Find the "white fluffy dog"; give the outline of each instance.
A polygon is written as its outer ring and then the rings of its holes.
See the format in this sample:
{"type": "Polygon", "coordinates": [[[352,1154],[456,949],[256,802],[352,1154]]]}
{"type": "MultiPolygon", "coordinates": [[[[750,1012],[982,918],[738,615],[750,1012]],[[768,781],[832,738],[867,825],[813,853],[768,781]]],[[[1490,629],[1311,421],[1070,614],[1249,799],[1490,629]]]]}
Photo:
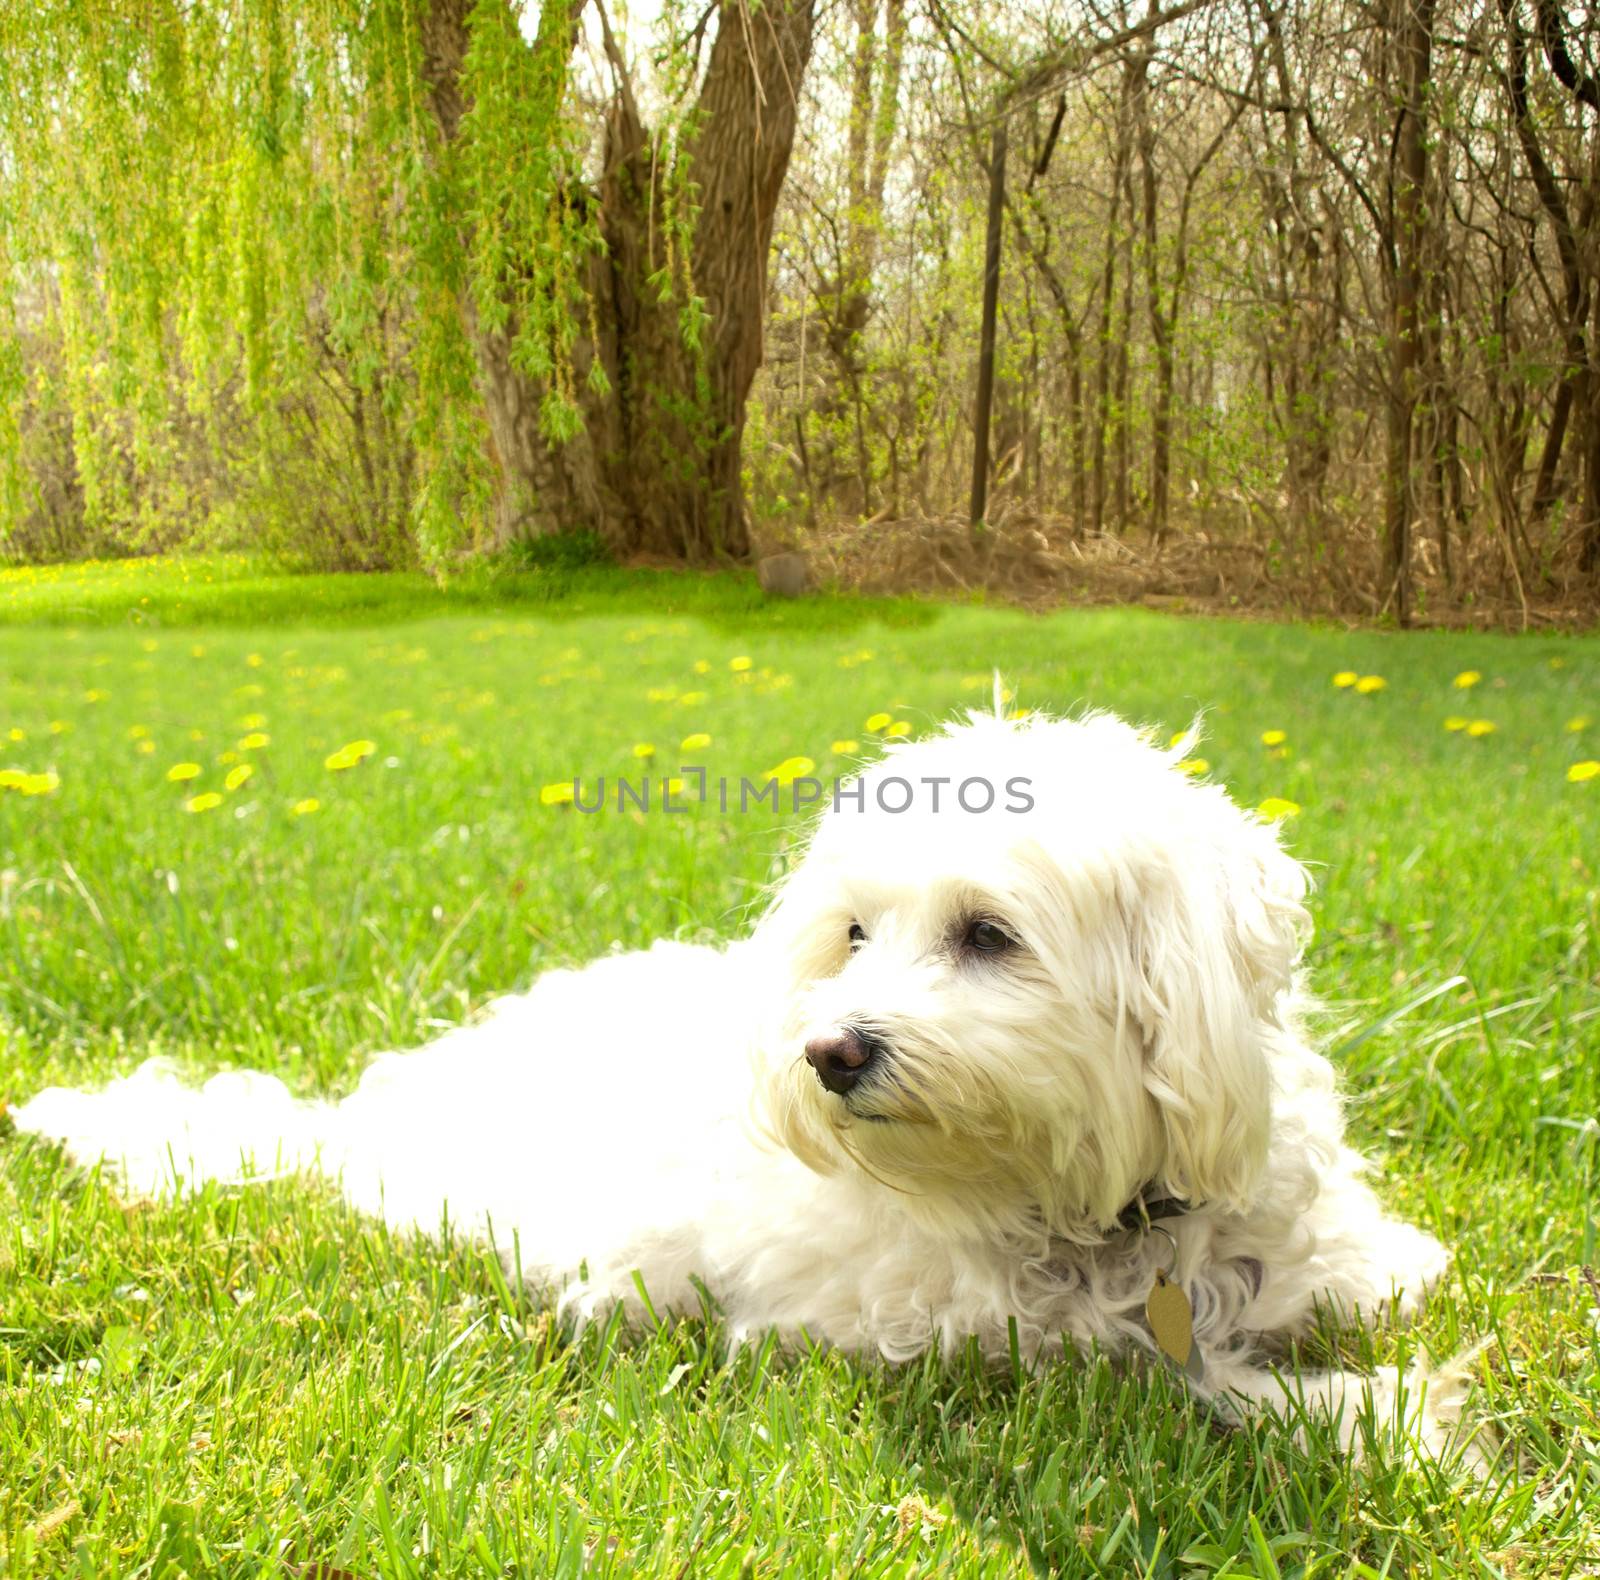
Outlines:
{"type": "Polygon", "coordinates": [[[1302,1034],[1295,969],[1307,926],[1305,872],[1267,827],[1129,725],[1103,713],[1074,720],[973,716],[930,739],[898,746],[862,774],[860,797],[829,809],[751,936],[722,950],[669,943],[552,974],[420,1051],[380,1056],[342,1103],[299,1102],[271,1076],[228,1072],[193,1091],[155,1063],[97,1095],[50,1089],[15,1115],[20,1130],[60,1139],[78,1160],[110,1159],[143,1191],[313,1167],[337,1178],[350,1202],[399,1226],[487,1235],[584,1317],[620,1302],[699,1312],[708,1289],[735,1338],[774,1328],[897,1359],[974,1336],[989,1355],[1059,1356],[1062,1346],[1154,1352],[1161,1321],[1149,1296],[1164,1279],[1187,1299],[1193,1387],[1215,1401],[1330,1410],[1351,1445],[1363,1413],[1436,1450],[1449,1442],[1462,1383],[1342,1372],[1294,1375],[1284,1342],[1312,1327],[1318,1306],[1365,1318],[1409,1310],[1448,1260],[1435,1239],[1386,1215],[1345,1138],[1332,1069],[1302,1034]]]}

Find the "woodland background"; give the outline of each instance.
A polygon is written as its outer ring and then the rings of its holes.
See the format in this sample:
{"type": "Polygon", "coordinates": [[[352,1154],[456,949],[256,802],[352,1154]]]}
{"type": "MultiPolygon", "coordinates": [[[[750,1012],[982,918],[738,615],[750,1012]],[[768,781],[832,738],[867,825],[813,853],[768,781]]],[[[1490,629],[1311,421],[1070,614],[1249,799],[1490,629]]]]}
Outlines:
{"type": "Polygon", "coordinates": [[[862,586],[995,588],[1024,596],[1180,597],[1416,620],[1593,621],[1600,596],[1600,18],[1549,0],[1191,0],[1162,7],[1075,0],[674,0],[633,18],[596,0],[50,0],[0,7],[0,557],[34,561],[227,546],[328,568],[449,567],[467,554],[712,562],[801,547],[821,574],[862,586]],[[983,392],[985,289],[997,328],[983,392]]]}

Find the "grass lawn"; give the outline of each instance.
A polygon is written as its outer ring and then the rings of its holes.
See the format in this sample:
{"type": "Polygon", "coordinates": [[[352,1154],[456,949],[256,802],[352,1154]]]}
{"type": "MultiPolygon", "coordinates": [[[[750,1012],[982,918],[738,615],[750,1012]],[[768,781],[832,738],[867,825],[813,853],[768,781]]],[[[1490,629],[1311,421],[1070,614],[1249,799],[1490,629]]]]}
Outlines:
{"type": "MultiPolygon", "coordinates": [[[[1066,1361],[1032,1377],[987,1372],[963,1359],[899,1369],[828,1355],[725,1354],[714,1324],[566,1334],[482,1251],[395,1240],[310,1183],[216,1190],[180,1207],[129,1199],[45,1149],[0,1136],[0,1575],[264,1574],[321,1562],[351,1574],[704,1575],[1097,1574],[1600,1573],[1600,1286],[1594,1278],[1600,1096],[1600,779],[1569,782],[1568,767],[1600,756],[1600,641],[1363,633],[1094,611],[1035,617],[998,609],[824,600],[767,606],[744,580],[576,570],[434,589],[411,577],[287,580],[221,561],[0,575],[0,765],[23,785],[0,791],[0,1097],[100,1079],[158,1051],[189,1065],[265,1064],[305,1091],[346,1089],[371,1051],[416,1043],[541,970],[660,936],[730,937],[784,857],[785,826],[769,815],[583,816],[540,802],[547,783],[679,762],[684,736],[711,735],[689,758],[736,777],[802,754],[834,773],[879,710],[915,728],[985,698],[998,665],[1024,706],[1106,705],[1173,731],[1207,709],[1205,759],[1242,802],[1295,801],[1288,841],[1318,868],[1314,975],[1383,1197],[1457,1248],[1455,1269],[1418,1331],[1441,1354],[1485,1336],[1483,1405],[1524,1459],[1522,1475],[1466,1500],[1433,1475],[1375,1463],[1358,1472],[1261,1428],[1221,1436],[1164,1375],[1066,1361]],[[1384,677],[1383,690],[1334,686],[1339,671],[1384,677]]],[[[1416,1340],[1384,1333],[1369,1353],[1390,1360],[1416,1340]]]]}

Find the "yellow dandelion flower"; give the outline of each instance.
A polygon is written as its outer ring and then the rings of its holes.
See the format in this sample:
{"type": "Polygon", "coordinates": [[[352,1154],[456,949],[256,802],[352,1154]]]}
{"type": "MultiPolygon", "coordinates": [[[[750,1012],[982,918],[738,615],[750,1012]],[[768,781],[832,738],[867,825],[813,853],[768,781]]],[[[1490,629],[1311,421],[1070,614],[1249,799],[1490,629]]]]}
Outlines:
{"type": "Polygon", "coordinates": [[[13,768],[0,769],[0,789],[15,790],[20,790],[26,775],[22,770],[13,768]]]}
{"type": "Polygon", "coordinates": [[[1007,719],[1014,722],[1024,720],[1030,716],[1032,710],[1027,708],[1017,708],[1011,710],[1007,715],[1007,719]]]}
{"type": "Polygon", "coordinates": [[[1355,687],[1358,693],[1366,695],[1376,693],[1386,688],[1386,680],[1380,675],[1365,675],[1356,680],[1355,687]]]}
{"type": "Polygon", "coordinates": [[[192,728],[188,733],[188,738],[194,742],[203,742],[206,738],[205,732],[198,728],[192,728]]]}
{"type": "Polygon", "coordinates": [[[220,805],[223,798],[219,793],[213,791],[203,793],[187,800],[184,804],[185,810],[190,813],[200,813],[208,811],[220,805]]]}
{"type": "Polygon", "coordinates": [[[680,744],[680,749],[685,752],[701,750],[711,745],[713,739],[708,733],[696,732],[684,737],[680,744]]]}
{"type": "Polygon", "coordinates": [[[712,669],[710,662],[702,659],[695,661],[692,667],[694,674],[703,675],[710,673],[712,669]]]}
{"type": "Polygon", "coordinates": [[[1445,718],[1443,727],[1450,732],[1459,732],[1467,729],[1470,722],[1466,717],[1453,715],[1445,718]]]}
{"type": "Polygon", "coordinates": [[[166,777],[169,782],[176,783],[183,783],[197,778],[201,772],[201,768],[199,764],[191,762],[182,762],[172,766],[167,772],[166,777]]]}
{"type": "Polygon", "coordinates": [[[56,720],[49,723],[48,730],[50,734],[59,736],[70,732],[73,727],[70,723],[65,721],[56,720]]]}
{"type": "Polygon", "coordinates": [[[1193,757],[1181,761],[1177,766],[1179,771],[1189,776],[1198,776],[1208,773],[1211,765],[1208,760],[1201,757],[1193,757]]]}
{"type": "Polygon", "coordinates": [[[1477,685],[1482,679],[1481,672],[1474,670],[1467,670],[1457,674],[1452,682],[1456,689],[1469,689],[1477,685]]]}
{"type": "Polygon", "coordinates": [[[357,765],[376,750],[374,742],[364,739],[348,743],[327,757],[324,763],[325,768],[334,772],[345,771],[357,765]]]}
{"type": "Polygon", "coordinates": [[[191,647],[191,657],[198,659],[205,657],[207,649],[202,645],[197,644],[191,647]]]}
{"type": "Polygon", "coordinates": [[[154,753],[156,749],[155,744],[152,740],[146,739],[141,739],[136,744],[136,750],[141,754],[149,755],[154,753]]]}
{"type": "Polygon", "coordinates": [[[84,692],[84,701],[93,704],[101,702],[107,699],[109,695],[107,691],[97,688],[92,688],[84,692]]]}
{"type": "Polygon", "coordinates": [[[754,662],[747,656],[737,656],[730,661],[729,669],[735,673],[742,673],[750,671],[754,662]]]}
{"type": "Polygon", "coordinates": [[[249,653],[245,661],[248,667],[257,668],[262,667],[264,660],[261,654],[257,653],[249,653]]]}
{"type": "Polygon", "coordinates": [[[767,771],[762,778],[769,781],[775,780],[781,785],[791,784],[795,779],[811,774],[816,765],[809,757],[796,756],[785,760],[774,768],[767,771]]]}
{"type": "Polygon", "coordinates": [[[830,751],[837,755],[856,753],[859,749],[859,742],[854,739],[842,739],[831,742],[830,751]]]}
{"type": "Polygon", "coordinates": [[[148,737],[150,733],[148,727],[140,724],[135,724],[128,729],[127,733],[129,738],[133,740],[141,740],[148,737]]]}
{"type": "Polygon", "coordinates": [[[1574,783],[1585,782],[1600,777],[1600,761],[1592,760],[1586,760],[1575,763],[1568,768],[1566,775],[1568,781],[1574,783]]]}
{"type": "Polygon", "coordinates": [[[1282,746],[1287,739],[1286,731],[1279,729],[1270,729],[1261,733],[1260,738],[1262,744],[1268,748],[1282,746]]]}
{"type": "Polygon", "coordinates": [[[908,721],[901,720],[891,723],[885,732],[886,738],[897,739],[905,739],[911,734],[912,726],[908,721]]]}
{"type": "Polygon", "coordinates": [[[1169,748],[1177,747],[1181,743],[1188,739],[1190,735],[1190,731],[1186,729],[1174,732],[1169,738],[1169,748]]]}
{"type": "Polygon", "coordinates": [[[60,780],[53,770],[40,773],[24,774],[18,787],[24,796],[33,796],[50,794],[59,788],[60,780]]]}
{"type": "Polygon", "coordinates": [[[18,727],[13,727],[7,732],[7,737],[10,741],[19,743],[26,740],[26,732],[22,729],[18,727]]]}
{"type": "Polygon", "coordinates": [[[260,731],[266,727],[268,720],[265,714],[257,712],[245,715],[240,721],[241,727],[247,731],[260,731]]]}
{"type": "Polygon", "coordinates": [[[1579,733],[1589,727],[1593,720],[1588,716],[1577,716],[1568,720],[1565,726],[1566,733],[1579,733]]]}
{"type": "Polygon", "coordinates": [[[878,712],[867,718],[864,727],[868,733],[878,733],[884,731],[893,721],[892,714],[885,712],[878,712]]]}
{"type": "Polygon", "coordinates": [[[270,736],[259,730],[254,730],[237,741],[237,749],[241,751],[258,750],[270,745],[270,736]]]}
{"type": "Polygon", "coordinates": [[[253,766],[247,763],[243,763],[231,769],[225,779],[225,789],[229,792],[235,791],[252,777],[255,770],[253,766]]]}
{"type": "Polygon", "coordinates": [[[633,745],[632,754],[636,759],[647,760],[654,757],[656,749],[652,743],[644,742],[633,745]]]}
{"type": "Polygon", "coordinates": [[[1359,677],[1355,671],[1344,670],[1337,673],[1332,677],[1332,682],[1335,687],[1343,689],[1357,685],[1359,677]]]}
{"type": "Polygon", "coordinates": [[[1269,797],[1259,804],[1256,810],[1258,815],[1270,821],[1278,821],[1298,815],[1302,808],[1296,803],[1283,797],[1269,797]]]}
{"type": "Polygon", "coordinates": [[[1476,738],[1486,736],[1495,732],[1496,726],[1491,720],[1477,719],[1470,722],[1467,726],[1466,733],[1470,736],[1476,738]]]}
{"type": "Polygon", "coordinates": [[[545,806],[568,805],[574,801],[574,784],[569,780],[544,785],[540,793],[540,803],[545,806]]]}
{"type": "Polygon", "coordinates": [[[314,797],[307,797],[295,802],[291,809],[291,814],[297,817],[315,813],[321,809],[321,801],[314,797]]]}
{"type": "Polygon", "coordinates": [[[683,794],[684,780],[680,777],[674,776],[663,780],[664,793],[668,796],[677,796],[683,794]]]}

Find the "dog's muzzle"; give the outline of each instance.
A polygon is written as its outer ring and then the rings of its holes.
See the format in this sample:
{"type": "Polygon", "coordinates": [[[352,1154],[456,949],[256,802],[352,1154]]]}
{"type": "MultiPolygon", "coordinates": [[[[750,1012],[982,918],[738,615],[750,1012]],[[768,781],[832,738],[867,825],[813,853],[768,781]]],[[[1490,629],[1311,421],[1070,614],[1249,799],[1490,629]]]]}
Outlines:
{"type": "Polygon", "coordinates": [[[883,1044],[849,1026],[828,1035],[813,1038],[805,1044],[805,1056],[825,1089],[842,1097],[852,1091],[870,1070],[883,1051],[883,1044]]]}

